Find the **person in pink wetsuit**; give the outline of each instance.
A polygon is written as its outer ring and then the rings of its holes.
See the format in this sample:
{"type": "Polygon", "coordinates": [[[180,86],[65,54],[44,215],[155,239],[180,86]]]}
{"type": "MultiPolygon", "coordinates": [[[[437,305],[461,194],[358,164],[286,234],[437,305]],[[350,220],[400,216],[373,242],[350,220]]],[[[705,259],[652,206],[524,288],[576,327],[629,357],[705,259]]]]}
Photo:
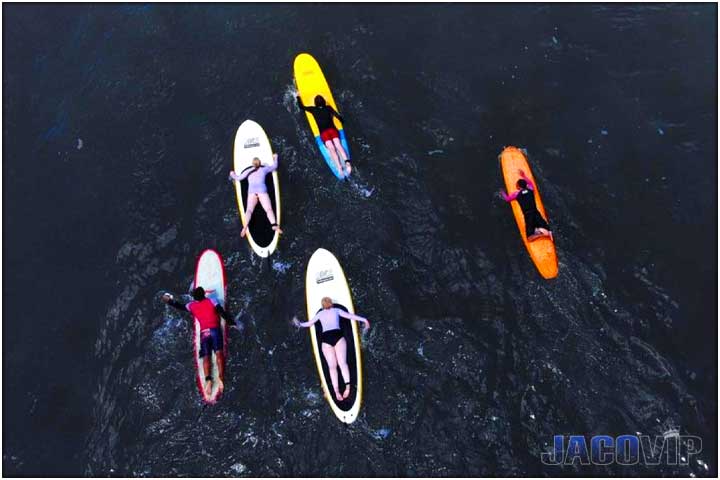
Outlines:
{"type": "Polygon", "coordinates": [[[295,316],[292,323],[297,327],[310,327],[320,320],[322,328],[321,341],[322,353],[327,363],[336,399],[340,401],[347,399],[350,394],[350,373],[347,361],[347,344],[341,329],[339,317],[361,322],[366,330],[370,327],[369,321],[365,318],[347,312],[334,306],[332,301],[329,297],[325,297],[321,300],[322,310],[307,322],[300,322],[295,316]],[[337,369],[339,365],[345,386],[344,392],[341,394],[339,390],[337,369]]]}
{"type": "Polygon", "coordinates": [[[500,191],[501,197],[507,202],[517,201],[521,208],[525,221],[526,232],[525,232],[527,240],[531,242],[539,238],[546,237],[553,239],[552,233],[548,224],[537,209],[534,194],[535,187],[533,183],[526,175],[523,170],[518,170],[520,177],[516,184],[517,190],[510,194],[500,191]]]}
{"type": "Polygon", "coordinates": [[[248,182],[248,196],[246,201],[245,224],[240,237],[244,237],[247,233],[253,212],[258,202],[259,201],[265,211],[273,230],[283,233],[277,224],[270,197],[267,191],[265,180],[266,175],[276,170],[278,166],[278,155],[273,153],[273,165],[269,166],[261,166],[261,162],[259,158],[254,158],[252,162],[253,168],[247,168],[239,175],[233,171],[230,172],[229,177],[231,181],[241,181],[247,178],[248,182]]]}

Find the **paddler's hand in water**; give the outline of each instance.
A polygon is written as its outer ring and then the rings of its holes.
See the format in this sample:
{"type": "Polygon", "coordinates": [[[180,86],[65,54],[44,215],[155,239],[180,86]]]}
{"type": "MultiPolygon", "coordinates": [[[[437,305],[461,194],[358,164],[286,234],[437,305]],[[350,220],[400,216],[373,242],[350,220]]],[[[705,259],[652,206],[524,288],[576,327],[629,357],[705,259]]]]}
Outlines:
{"type": "Polygon", "coordinates": [[[364,331],[368,331],[370,328],[370,323],[367,319],[363,324],[363,329],[364,331]]]}
{"type": "Polygon", "coordinates": [[[165,293],[161,298],[162,302],[167,304],[172,298],[172,295],[168,293],[165,293]]]}
{"type": "Polygon", "coordinates": [[[291,322],[293,326],[297,327],[295,328],[300,328],[302,327],[301,322],[296,318],[298,317],[293,317],[292,322],[291,322]]]}

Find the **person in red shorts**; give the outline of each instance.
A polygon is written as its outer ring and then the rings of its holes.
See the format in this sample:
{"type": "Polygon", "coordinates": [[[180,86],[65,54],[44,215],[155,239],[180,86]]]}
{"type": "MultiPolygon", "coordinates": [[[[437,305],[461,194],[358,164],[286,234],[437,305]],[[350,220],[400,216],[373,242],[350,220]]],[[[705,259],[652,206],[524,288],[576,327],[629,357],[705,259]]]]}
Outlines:
{"type": "Polygon", "coordinates": [[[315,106],[304,106],[300,97],[296,97],[299,108],[304,111],[311,113],[316,121],[320,134],[321,139],[325,145],[332,159],[336,164],[340,173],[350,174],[352,169],[348,156],[343,147],[340,140],[338,131],[334,125],[333,116],[344,122],[343,118],[331,106],[327,105],[325,100],[321,95],[317,95],[314,100],[315,106]],[[343,170],[340,158],[344,161],[346,168],[343,170]]]}
{"type": "Polygon", "coordinates": [[[209,395],[212,389],[212,380],[211,355],[214,351],[218,359],[218,370],[219,392],[223,391],[223,339],[220,318],[225,319],[228,325],[234,325],[234,321],[231,317],[216,300],[205,296],[205,290],[201,287],[196,287],[192,293],[193,301],[187,304],[174,300],[171,294],[165,293],[162,298],[163,302],[181,311],[188,311],[199,321],[201,330],[201,337],[199,357],[203,359],[203,366],[205,377],[204,391],[209,395]]]}

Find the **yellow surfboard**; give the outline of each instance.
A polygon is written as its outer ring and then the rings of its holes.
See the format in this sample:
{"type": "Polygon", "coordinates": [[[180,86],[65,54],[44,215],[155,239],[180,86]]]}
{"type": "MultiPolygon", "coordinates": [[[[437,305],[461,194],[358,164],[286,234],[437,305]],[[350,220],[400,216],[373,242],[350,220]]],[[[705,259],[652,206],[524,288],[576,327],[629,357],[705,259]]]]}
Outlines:
{"type": "MultiPolygon", "coordinates": [[[[325,77],[317,61],[309,53],[301,53],[294,59],[294,76],[296,88],[303,104],[307,106],[314,105],[315,96],[320,95],[325,99],[326,103],[340,113],[325,77]]],[[[338,178],[343,179],[344,175],[337,171],[337,168],[320,137],[319,129],[312,114],[305,112],[310,127],[319,149],[329,167],[338,178]]],[[[338,131],[345,152],[350,155],[346,137],[342,123],[337,118],[333,118],[334,124],[338,131]]]]}

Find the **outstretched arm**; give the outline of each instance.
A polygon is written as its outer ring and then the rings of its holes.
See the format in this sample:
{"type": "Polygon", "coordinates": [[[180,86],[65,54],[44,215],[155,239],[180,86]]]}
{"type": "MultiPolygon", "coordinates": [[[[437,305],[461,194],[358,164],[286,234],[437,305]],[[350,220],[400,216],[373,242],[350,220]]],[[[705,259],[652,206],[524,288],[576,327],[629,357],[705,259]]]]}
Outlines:
{"type": "Polygon", "coordinates": [[[523,180],[524,179],[526,181],[528,189],[530,190],[534,190],[534,185],[532,181],[526,176],[525,172],[521,169],[517,171],[523,180]]]}
{"type": "Polygon", "coordinates": [[[175,308],[184,312],[188,312],[187,305],[187,304],[174,300],[174,299],[171,294],[167,293],[163,295],[162,300],[165,303],[175,308]]]}
{"type": "Polygon", "coordinates": [[[230,326],[235,325],[234,319],[231,316],[221,305],[217,304],[215,307],[216,312],[224,319],[225,319],[227,324],[230,326]]]}
{"type": "Polygon", "coordinates": [[[345,122],[344,120],[339,114],[332,106],[328,105],[328,107],[333,115],[339,119],[340,121],[344,123],[345,122]]]}
{"type": "Polygon", "coordinates": [[[182,303],[174,300],[171,300],[167,302],[167,304],[179,310],[186,312],[188,312],[187,308],[187,304],[182,303]]]}
{"type": "Polygon", "coordinates": [[[293,319],[293,323],[296,327],[300,328],[301,327],[306,328],[311,326],[316,323],[319,319],[320,317],[320,313],[317,313],[312,319],[307,322],[300,322],[295,316],[293,319]]]}
{"type": "Polygon", "coordinates": [[[270,172],[275,171],[278,167],[278,154],[274,153],[276,154],[273,154],[273,164],[265,167],[266,171],[266,172],[270,172]]]}
{"type": "Polygon", "coordinates": [[[248,175],[254,171],[254,169],[250,168],[249,168],[245,170],[239,175],[233,171],[231,171],[229,175],[230,179],[237,181],[241,181],[245,179],[248,175]]]}
{"type": "Polygon", "coordinates": [[[503,191],[501,189],[500,193],[503,199],[508,203],[516,199],[519,193],[519,191],[513,192],[512,194],[508,195],[503,191]]]}
{"type": "Polygon", "coordinates": [[[297,104],[300,109],[304,111],[311,111],[312,107],[304,106],[302,102],[302,100],[300,96],[296,96],[297,104]]]}
{"type": "Polygon", "coordinates": [[[369,322],[366,318],[356,315],[352,314],[341,309],[337,309],[338,314],[342,317],[357,321],[362,323],[365,325],[365,329],[370,327],[370,323],[369,322]]]}

